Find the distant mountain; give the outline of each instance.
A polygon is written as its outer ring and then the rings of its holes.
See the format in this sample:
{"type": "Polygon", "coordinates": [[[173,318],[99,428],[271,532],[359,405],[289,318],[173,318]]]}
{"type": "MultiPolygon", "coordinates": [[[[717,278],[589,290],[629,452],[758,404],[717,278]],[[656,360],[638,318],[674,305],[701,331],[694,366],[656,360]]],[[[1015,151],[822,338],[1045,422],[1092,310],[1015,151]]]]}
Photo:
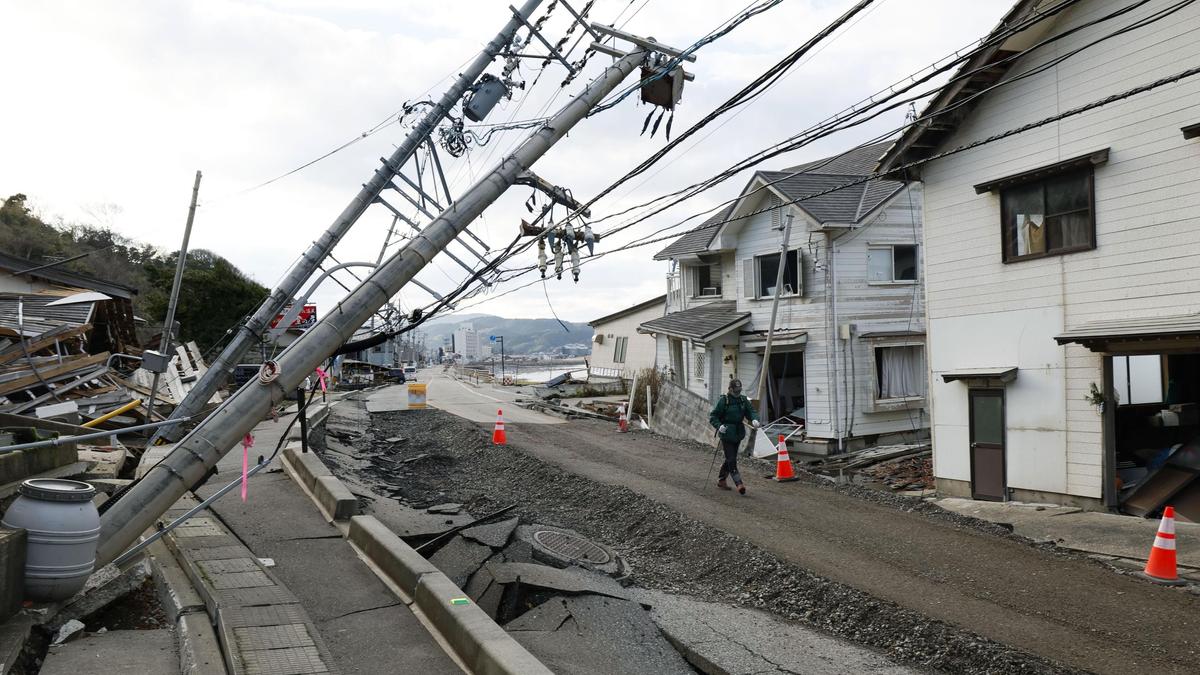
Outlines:
{"type": "Polygon", "coordinates": [[[566,332],[556,319],[511,319],[485,314],[466,314],[434,319],[422,325],[419,330],[426,335],[427,344],[434,344],[442,338],[451,335],[458,326],[471,323],[484,341],[491,335],[503,335],[506,354],[529,354],[537,352],[553,352],[569,345],[591,345],[593,329],[585,323],[564,322],[568,329],[566,332]]]}

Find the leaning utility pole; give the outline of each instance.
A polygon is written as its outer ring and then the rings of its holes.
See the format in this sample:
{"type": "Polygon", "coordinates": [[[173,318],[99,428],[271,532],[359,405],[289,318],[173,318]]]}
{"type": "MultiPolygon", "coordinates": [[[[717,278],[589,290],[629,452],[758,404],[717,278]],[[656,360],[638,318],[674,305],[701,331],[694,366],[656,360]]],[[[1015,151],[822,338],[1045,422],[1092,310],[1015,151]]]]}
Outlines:
{"type": "MultiPolygon", "coordinates": [[[[239,327],[226,346],[171,414],[170,418],[187,417],[197,414],[225,382],[247,350],[260,340],[263,332],[318,268],[336,245],[393,180],[454,106],[475,83],[498,54],[508,47],[516,33],[534,13],[541,0],[527,0],[518,12],[459,76],[436,104],[429,108],[423,117],[332,224],[304,253],[271,294],[245,323],[239,327]]],[[[150,445],[160,437],[173,441],[178,440],[185,431],[178,425],[157,432],[150,445]]]]}
{"type": "MultiPolygon", "coordinates": [[[[759,406],[759,417],[765,424],[769,422],[767,418],[768,402],[768,392],[766,386],[770,368],[770,359],[780,297],[782,292],[789,242],[793,219],[793,214],[787,213],[783,234],[780,258],[777,273],[770,323],[769,324],[758,386],[759,406]]],[[[797,276],[802,275],[802,268],[798,255],[797,260],[797,276]]]]}
{"type": "MultiPolygon", "coordinates": [[[[341,345],[373,314],[466,229],[470,224],[594,107],[647,59],[648,49],[639,46],[606,68],[586,89],[538,129],[446,209],[404,247],[375,270],[358,288],[281,354],[273,371],[265,368],[256,379],[242,387],[176,445],[175,449],[153,468],[102,516],[97,561],[99,567],[115,559],[187,490],[201,479],[250,430],[341,345]]],[[[671,51],[656,45],[654,51],[671,51]]]]}
{"type": "MultiPolygon", "coordinates": [[[[188,212],[182,243],[178,255],[177,265],[174,277],[166,316],[164,321],[160,343],[159,352],[167,357],[167,367],[171,367],[169,353],[174,327],[174,320],[189,248],[189,243],[197,206],[199,188],[202,176],[201,171],[196,170],[192,196],[188,212]]],[[[161,374],[161,370],[156,368],[152,379],[152,383],[146,405],[146,418],[148,422],[153,422],[155,397],[156,397],[161,374]]]]}

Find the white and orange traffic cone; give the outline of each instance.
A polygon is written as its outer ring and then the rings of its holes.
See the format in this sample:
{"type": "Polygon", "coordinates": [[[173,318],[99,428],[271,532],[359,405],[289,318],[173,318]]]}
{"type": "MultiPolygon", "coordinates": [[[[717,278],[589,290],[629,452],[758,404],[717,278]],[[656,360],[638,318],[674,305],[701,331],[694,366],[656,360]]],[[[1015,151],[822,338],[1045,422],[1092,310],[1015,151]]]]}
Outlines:
{"type": "Polygon", "coordinates": [[[505,425],[502,414],[502,410],[497,410],[497,419],[494,427],[492,440],[494,445],[506,445],[506,436],[505,425]]]}
{"type": "Polygon", "coordinates": [[[627,406],[623,405],[620,408],[620,413],[618,423],[618,432],[622,433],[629,432],[629,424],[627,414],[627,406]]]}
{"type": "Polygon", "coordinates": [[[1166,506],[1146,565],[1143,571],[1143,575],[1151,580],[1161,583],[1175,585],[1185,583],[1178,577],[1175,529],[1174,510],[1172,506],[1166,506]]]}
{"type": "Polygon", "coordinates": [[[777,471],[774,480],[781,482],[788,482],[798,480],[789,457],[786,445],[785,436],[781,434],[778,438],[777,471]]]}

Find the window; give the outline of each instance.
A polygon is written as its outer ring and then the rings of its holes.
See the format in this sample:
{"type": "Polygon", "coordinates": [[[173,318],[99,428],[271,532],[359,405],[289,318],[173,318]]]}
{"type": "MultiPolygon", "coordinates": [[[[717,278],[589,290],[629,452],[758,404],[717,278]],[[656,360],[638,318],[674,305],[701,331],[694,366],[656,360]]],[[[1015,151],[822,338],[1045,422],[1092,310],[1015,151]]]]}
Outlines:
{"type": "Polygon", "coordinates": [[[875,367],[876,373],[875,392],[876,400],[882,401],[900,399],[921,398],[925,396],[925,382],[924,349],[922,345],[875,346],[875,367]]]}
{"type": "Polygon", "coordinates": [[[700,350],[693,351],[693,376],[698,380],[706,380],[707,356],[707,352],[700,350]]]}
{"type": "MultiPolygon", "coordinates": [[[[747,266],[747,280],[748,296],[754,298],[774,298],[779,270],[780,253],[757,256],[745,262],[747,266]]],[[[798,295],[802,292],[799,262],[802,260],[798,250],[790,250],[787,254],[783,277],[782,297],[798,295]]]]}
{"type": "Polygon", "coordinates": [[[721,268],[719,263],[698,265],[692,268],[693,278],[693,297],[719,297],[721,293],[721,268]]]}
{"type": "Polygon", "coordinates": [[[628,340],[628,337],[616,337],[614,343],[613,363],[624,363],[626,358],[626,352],[628,340]]]}
{"type": "Polygon", "coordinates": [[[1163,382],[1161,356],[1155,355],[1121,356],[1113,356],[1113,374],[1114,388],[1120,405],[1154,404],[1163,402],[1163,382]]]}
{"type": "Polygon", "coordinates": [[[918,273],[917,246],[909,244],[886,245],[873,245],[868,248],[867,255],[867,277],[868,283],[916,283],[918,273]]]}
{"type": "Polygon", "coordinates": [[[1084,169],[1056,175],[1006,188],[1000,190],[1002,212],[1003,258],[1005,262],[1067,253],[1095,248],[1095,234],[1093,204],[1093,171],[1090,166],[1084,169]]]}

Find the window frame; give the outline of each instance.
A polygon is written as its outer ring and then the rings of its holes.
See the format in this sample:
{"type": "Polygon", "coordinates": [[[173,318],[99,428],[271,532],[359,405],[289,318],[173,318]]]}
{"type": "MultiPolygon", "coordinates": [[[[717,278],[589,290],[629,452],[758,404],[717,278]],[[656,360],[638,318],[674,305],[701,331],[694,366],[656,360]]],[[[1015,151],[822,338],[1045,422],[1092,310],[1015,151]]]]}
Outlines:
{"type": "Polygon", "coordinates": [[[695,299],[702,299],[721,298],[723,294],[722,266],[720,261],[712,262],[701,262],[687,266],[687,273],[690,278],[690,292],[689,297],[695,299]],[[715,288],[717,292],[711,295],[702,294],[702,288],[699,278],[701,268],[709,269],[710,282],[716,281],[715,285],[707,286],[711,288],[715,288]]]}
{"type": "Polygon", "coordinates": [[[707,369],[709,366],[707,349],[694,347],[692,351],[692,377],[696,380],[703,382],[707,381],[707,369]]]}
{"type": "Polygon", "coordinates": [[[885,412],[901,410],[910,410],[923,408],[929,393],[930,384],[928,358],[928,349],[925,341],[920,338],[867,338],[863,340],[869,349],[870,361],[870,371],[871,405],[868,412],[885,412]],[[924,369],[924,394],[919,396],[888,398],[881,398],[881,383],[879,379],[879,362],[878,349],[894,347],[921,347],[924,369]]]}
{"type": "MultiPolygon", "coordinates": [[[[749,298],[755,300],[768,300],[773,299],[775,295],[764,295],[759,292],[763,285],[761,261],[763,258],[781,255],[779,251],[754,255],[750,259],[753,265],[755,285],[749,298]]],[[[796,270],[797,274],[796,285],[792,293],[780,293],[780,299],[787,298],[802,297],[804,293],[804,258],[801,248],[788,248],[787,255],[796,255],[796,270]]],[[[786,266],[786,259],[781,258],[781,262],[786,266]]],[[[787,281],[785,277],[785,286],[787,281]]],[[[773,279],[769,281],[774,283],[773,279]]]]}
{"type": "Polygon", "coordinates": [[[622,336],[618,336],[614,338],[614,346],[613,363],[625,363],[626,359],[628,342],[628,337],[622,336]]]}
{"type": "Polygon", "coordinates": [[[919,243],[899,242],[897,243],[868,243],[867,248],[866,281],[868,285],[877,286],[905,286],[918,284],[921,280],[921,252],[919,243]],[[890,250],[892,267],[891,280],[871,280],[869,259],[871,250],[890,250]],[[902,280],[896,279],[896,263],[895,256],[897,247],[910,247],[914,250],[915,278],[911,280],[902,280]]]}
{"type": "MultiPolygon", "coordinates": [[[[1002,257],[1002,262],[1006,264],[1066,255],[1096,249],[1095,174],[1095,165],[1089,165],[1052,173],[1035,178],[999,187],[997,193],[1000,203],[1000,218],[1002,257]],[[1010,250],[1015,250],[1012,236],[1007,225],[1010,215],[1005,199],[1005,193],[1015,189],[1022,189],[1034,184],[1041,184],[1043,209],[1046,203],[1046,183],[1057,179],[1086,173],[1087,182],[1088,244],[1018,256],[1009,254],[1010,250]]],[[[1081,210],[1042,214],[1044,223],[1051,218],[1081,212],[1081,210]]]]}

